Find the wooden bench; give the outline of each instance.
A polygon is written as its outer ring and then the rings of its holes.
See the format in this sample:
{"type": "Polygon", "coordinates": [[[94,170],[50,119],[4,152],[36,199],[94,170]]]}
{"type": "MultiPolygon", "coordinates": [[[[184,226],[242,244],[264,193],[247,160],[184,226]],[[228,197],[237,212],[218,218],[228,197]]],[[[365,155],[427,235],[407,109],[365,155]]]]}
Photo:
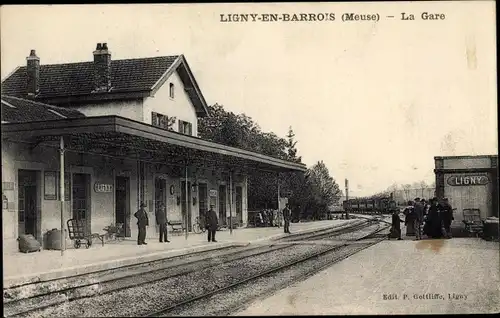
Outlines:
{"type": "Polygon", "coordinates": [[[169,221],[166,223],[170,226],[173,233],[180,233],[184,231],[185,229],[184,223],[181,221],[169,221]]]}

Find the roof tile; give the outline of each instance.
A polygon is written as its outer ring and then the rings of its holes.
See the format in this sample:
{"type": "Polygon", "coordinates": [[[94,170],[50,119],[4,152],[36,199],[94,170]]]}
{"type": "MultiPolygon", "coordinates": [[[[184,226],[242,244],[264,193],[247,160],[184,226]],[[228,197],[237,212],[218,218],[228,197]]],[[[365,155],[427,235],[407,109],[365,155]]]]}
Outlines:
{"type": "MultiPolygon", "coordinates": [[[[170,67],[179,56],[168,56],[132,59],[116,60],[111,60],[111,83],[113,92],[119,92],[146,91],[150,90],[153,86],[170,67]]],[[[93,62],[81,62],[77,63],[42,65],[40,67],[40,93],[36,98],[45,98],[82,95],[86,95],[91,93],[93,89],[93,62]]],[[[25,97],[27,89],[27,80],[26,65],[18,69],[9,77],[2,82],[1,88],[3,94],[20,97],[25,97]]]]}
{"type": "Polygon", "coordinates": [[[78,111],[73,109],[58,107],[33,101],[11,96],[2,95],[1,98],[2,121],[14,123],[51,120],[57,120],[63,118],[57,114],[59,114],[68,118],[76,118],[85,117],[85,115],[78,111]]]}

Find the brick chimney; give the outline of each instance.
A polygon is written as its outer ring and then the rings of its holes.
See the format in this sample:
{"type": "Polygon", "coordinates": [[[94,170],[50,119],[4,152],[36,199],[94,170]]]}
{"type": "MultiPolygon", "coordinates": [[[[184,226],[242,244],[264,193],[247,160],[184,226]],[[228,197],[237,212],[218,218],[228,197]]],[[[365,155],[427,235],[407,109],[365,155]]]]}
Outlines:
{"type": "Polygon", "coordinates": [[[26,58],[27,62],[27,94],[29,98],[33,98],[39,93],[40,73],[40,59],[36,55],[35,50],[31,50],[30,55],[26,58]]]}
{"type": "Polygon", "coordinates": [[[98,43],[96,49],[93,53],[94,57],[94,71],[93,69],[94,77],[94,92],[108,92],[111,88],[111,52],[108,50],[107,43],[98,43]]]}

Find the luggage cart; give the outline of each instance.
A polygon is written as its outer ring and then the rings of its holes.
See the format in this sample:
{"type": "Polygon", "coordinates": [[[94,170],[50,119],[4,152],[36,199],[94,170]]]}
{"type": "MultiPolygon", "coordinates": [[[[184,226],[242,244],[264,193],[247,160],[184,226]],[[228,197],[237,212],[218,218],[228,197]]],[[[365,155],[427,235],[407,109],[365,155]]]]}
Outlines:
{"type": "Polygon", "coordinates": [[[470,234],[476,235],[476,237],[482,236],[483,232],[483,228],[484,226],[480,216],[480,209],[476,209],[472,208],[473,209],[463,209],[463,218],[462,222],[465,224],[465,230],[470,234]]]}
{"type": "Polygon", "coordinates": [[[96,238],[100,239],[102,243],[102,246],[104,246],[104,240],[103,235],[96,233],[92,234],[88,231],[84,220],[68,219],[67,223],[69,238],[74,241],[74,246],[77,250],[81,246],[83,241],[85,243],[87,250],[92,244],[92,239],[96,238]]]}

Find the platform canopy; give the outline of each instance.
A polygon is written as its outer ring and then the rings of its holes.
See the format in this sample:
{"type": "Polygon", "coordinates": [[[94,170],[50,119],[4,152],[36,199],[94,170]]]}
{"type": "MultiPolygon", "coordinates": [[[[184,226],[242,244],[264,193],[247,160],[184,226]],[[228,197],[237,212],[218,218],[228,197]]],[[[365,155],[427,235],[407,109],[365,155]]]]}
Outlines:
{"type": "Polygon", "coordinates": [[[306,166],[300,163],[296,163],[249,151],[212,142],[197,137],[181,134],[118,116],[99,116],[95,117],[74,118],[16,123],[2,123],[2,139],[14,142],[28,142],[34,147],[42,143],[58,147],[60,138],[63,137],[66,150],[71,151],[118,158],[123,158],[168,165],[228,169],[243,171],[256,170],[272,172],[279,172],[306,171],[306,166]]]}

